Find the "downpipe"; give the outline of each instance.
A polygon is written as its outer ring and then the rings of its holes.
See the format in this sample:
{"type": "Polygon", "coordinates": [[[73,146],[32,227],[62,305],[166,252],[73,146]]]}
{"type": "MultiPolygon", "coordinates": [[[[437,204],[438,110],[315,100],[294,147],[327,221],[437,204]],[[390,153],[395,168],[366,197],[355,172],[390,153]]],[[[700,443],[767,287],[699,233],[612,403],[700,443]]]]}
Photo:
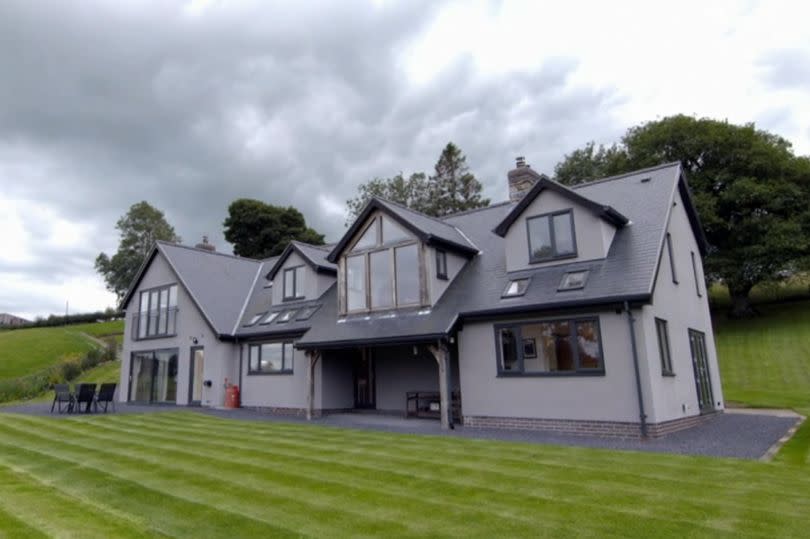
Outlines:
{"type": "Polygon", "coordinates": [[[645,412],[639,366],[638,352],[634,324],[636,320],[633,315],[628,301],[624,301],[624,309],[627,315],[628,325],[630,337],[633,361],[639,410],[641,437],[648,438],[647,417],[645,412]]]}

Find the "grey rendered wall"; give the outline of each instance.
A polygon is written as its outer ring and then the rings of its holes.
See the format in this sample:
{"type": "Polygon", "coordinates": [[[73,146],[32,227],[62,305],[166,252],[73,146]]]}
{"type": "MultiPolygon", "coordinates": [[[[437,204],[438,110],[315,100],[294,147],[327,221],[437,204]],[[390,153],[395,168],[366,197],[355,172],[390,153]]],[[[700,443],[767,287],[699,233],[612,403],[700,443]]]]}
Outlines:
{"type": "Polygon", "coordinates": [[[315,299],[321,296],[335,281],[335,277],[331,275],[319,274],[310,267],[296,252],[292,252],[285,261],[274,277],[272,289],[272,304],[278,306],[283,304],[283,280],[284,270],[290,268],[304,265],[303,279],[304,283],[303,285],[304,299],[315,299]]]}
{"type": "Polygon", "coordinates": [[[376,406],[378,410],[404,412],[406,408],[406,392],[411,391],[438,391],[438,368],[436,360],[425,350],[418,348],[418,354],[413,356],[413,347],[405,346],[374,349],[372,353],[375,361],[376,385],[376,406]]]}
{"type": "MultiPolygon", "coordinates": [[[[497,376],[495,332],[493,323],[487,322],[466,324],[459,334],[459,364],[463,412],[465,416],[473,416],[638,422],[639,414],[627,320],[625,314],[616,314],[613,310],[590,314],[599,318],[605,366],[605,376],[501,377],[497,376]]],[[[538,317],[521,318],[526,321],[563,318],[567,316],[538,317]]]]}
{"type": "MultiPolygon", "coordinates": [[[[242,344],[242,384],[241,393],[243,406],[258,407],[305,409],[307,405],[308,388],[307,383],[307,370],[309,360],[303,351],[294,350],[293,374],[249,374],[248,344],[242,344]]],[[[315,400],[314,405],[316,409],[321,407],[321,386],[322,382],[321,361],[316,364],[315,373],[315,400]]]]}
{"type": "Polygon", "coordinates": [[[543,190],[525,210],[521,216],[511,226],[505,238],[506,260],[508,272],[534,267],[545,266],[604,258],[608,251],[616,229],[604,220],[595,216],[592,212],[553,191],[543,190]],[[574,225],[578,256],[555,262],[547,262],[540,264],[530,264],[527,237],[526,219],[533,216],[566,209],[573,208],[574,225]]]}
{"type": "Polygon", "coordinates": [[[467,262],[465,258],[450,252],[446,252],[447,266],[447,280],[438,279],[436,275],[436,248],[429,247],[426,251],[427,253],[427,262],[426,266],[428,281],[429,296],[431,304],[435,305],[452,282],[467,262]]]}
{"type": "Polygon", "coordinates": [[[642,321],[649,367],[651,390],[653,398],[653,408],[650,412],[651,421],[660,422],[698,414],[699,409],[687,329],[695,329],[705,333],[706,343],[715,407],[722,410],[724,403],[710,313],[698,247],[689,223],[680,195],[676,192],[668,228],[671,238],[678,284],[673,283],[669,254],[664,243],[652,304],[644,307],[642,321]],[[674,377],[663,377],[655,325],[655,317],[667,320],[674,377]],[[699,275],[699,280],[702,297],[697,296],[690,252],[695,252],[699,275]]]}
{"type": "Polygon", "coordinates": [[[188,293],[179,281],[162,254],[158,253],[147,271],[127,308],[119,396],[119,400],[123,402],[128,401],[131,352],[178,348],[177,404],[184,405],[188,403],[190,374],[190,346],[201,346],[205,348],[204,379],[212,381],[212,387],[203,389],[203,406],[221,406],[224,402],[224,387],[225,377],[234,382],[238,374],[237,361],[237,348],[231,344],[220,341],[199,312],[188,293]],[[173,337],[137,341],[132,339],[132,318],[139,308],[139,295],[141,290],[177,283],[178,292],[177,334],[173,337]],[[196,345],[192,341],[193,337],[197,339],[196,345]]]}

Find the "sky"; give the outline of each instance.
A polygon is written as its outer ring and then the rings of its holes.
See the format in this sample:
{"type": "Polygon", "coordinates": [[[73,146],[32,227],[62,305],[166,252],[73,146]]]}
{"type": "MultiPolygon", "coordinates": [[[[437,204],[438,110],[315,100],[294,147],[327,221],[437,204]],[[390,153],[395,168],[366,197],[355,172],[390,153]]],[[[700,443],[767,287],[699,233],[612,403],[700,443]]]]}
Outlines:
{"type": "Polygon", "coordinates": [[[615,143],[629,126],[680,113],[757,125],[791,140],[797,154],[810,155],[810,5],[805,2],[509,2],[363,1],[274,3],[263,1],[117,1],[3,0],[0,4],[0,264],[0,311],[31,318],[54,313],[97,311],[117,303],[93,267],[99,252],[114,253],[120,240],[114,224],[134,204],[144,199],[162,211],[186,244],[196,244],[205,233],[221,252],[232,252],[222,232],[229,202],[245,196],[301,210],[309,224],[335,242],[345,230],[345,202],[368,179],[431,170],[443,146],[451,140],[465,152],[468,164],[494,202],[507,198],[506,174],[520,154],[537,170],[550,174],[563,156],[588,142],[615,143]]]}

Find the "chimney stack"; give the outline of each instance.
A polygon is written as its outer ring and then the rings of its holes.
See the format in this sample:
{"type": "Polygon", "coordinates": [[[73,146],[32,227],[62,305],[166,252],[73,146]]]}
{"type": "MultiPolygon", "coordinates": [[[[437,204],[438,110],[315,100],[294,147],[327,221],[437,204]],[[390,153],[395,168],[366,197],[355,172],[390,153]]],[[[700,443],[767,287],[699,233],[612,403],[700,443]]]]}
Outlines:
{"type": "Polygon", "coordinates": [[[540,179],[540,175],[533,170],[526,162],[523,156],[516,157],[516,168],[508,172],[509,196],[510,202],[519,202],[523,197],[534,185],[540,179]]]}
{"type": "Polygon", "coordinates": [[[195,248],[205,250],[211,252],[215,252],[216,250],[215,246],[208,242],[208,236],[204,235],[202,239],[202,242],[195,245],[195,248]]]}

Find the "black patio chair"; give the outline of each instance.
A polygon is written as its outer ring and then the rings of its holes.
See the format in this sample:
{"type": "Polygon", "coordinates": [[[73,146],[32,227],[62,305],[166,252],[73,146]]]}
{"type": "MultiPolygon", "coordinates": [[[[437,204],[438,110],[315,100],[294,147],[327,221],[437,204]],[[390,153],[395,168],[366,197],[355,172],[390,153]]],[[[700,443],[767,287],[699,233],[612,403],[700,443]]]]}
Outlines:
{"type": "Polygon", "coordinates": [[[85,404],[85,413],[90,413],[95,399],[96,385],[97,384],[91,383],[76,384],[74,411],[81,411],[82,404],[85,404]]]}
{"type": "Polygon", "coordinates": [[[114,396],[117,385],[116,383],[102,383],[96,396],[94,405],[97,413],[101,404],[103,408],[104,413],[107,413],[108,405],[112,404],[112,409],[115,413],[115,405],[114,396]]]}
{"type": "Polygon", "coordinates": [[[55,406],[60,414],[67,412],[70,413],[73,409],[75,403],[73,394],[70,391],[69,384],[54,384],[54,390],[55,394],[50,412],[53,413],[55,406]],[[65,409],[62,408],[63,404],[65,405],[65,409]]]}

